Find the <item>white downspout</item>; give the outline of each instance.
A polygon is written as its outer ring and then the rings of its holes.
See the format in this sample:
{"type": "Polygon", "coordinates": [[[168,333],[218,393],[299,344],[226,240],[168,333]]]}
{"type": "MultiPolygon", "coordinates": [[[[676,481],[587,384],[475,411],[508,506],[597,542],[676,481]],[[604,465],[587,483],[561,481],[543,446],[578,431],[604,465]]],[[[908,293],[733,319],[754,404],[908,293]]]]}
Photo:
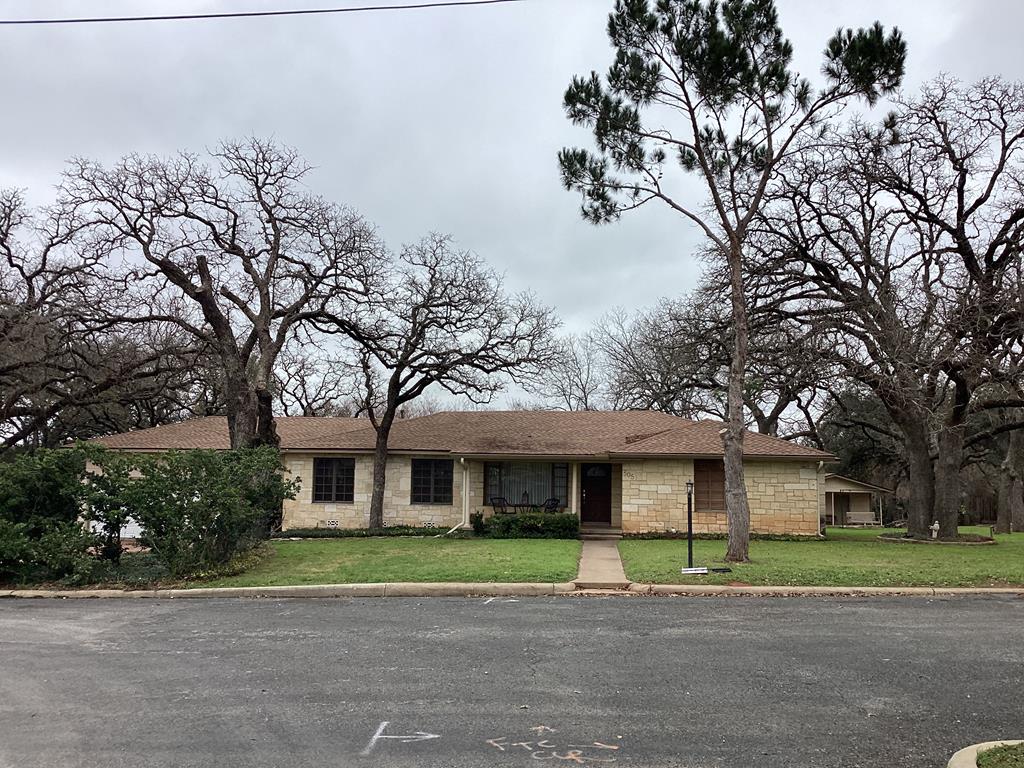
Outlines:
{"type": "Polygon", "coordinates": [[[579,517],[578,500],[578,477],[579,463],[573,463],[570,465],[571,469],[571,494],[570,501],[572,513],[579,517]]]}
{"type": "Polygon", "coordinates": [[[460,462],[463,471],[462,484],[462,505],[463,509],[462,520],[462,527],[468,528],[470,523],[469,518],[469,466],[464,457],[460,457],[460,462]]]}

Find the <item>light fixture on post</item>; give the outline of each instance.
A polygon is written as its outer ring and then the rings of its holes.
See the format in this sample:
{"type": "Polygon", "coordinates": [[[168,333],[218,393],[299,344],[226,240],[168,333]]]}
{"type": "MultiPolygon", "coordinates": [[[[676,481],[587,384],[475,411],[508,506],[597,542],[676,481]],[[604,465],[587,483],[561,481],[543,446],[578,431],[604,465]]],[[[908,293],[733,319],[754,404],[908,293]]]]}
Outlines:
{"type": "Polygon", "coordinates": [[[693,558],[693,520],[692,516],[693,508],[693,495],[694,485],[693,481],[686,481],[687,503],[687,528],[688,550],[688,569],[694,569],[693,558]]]}

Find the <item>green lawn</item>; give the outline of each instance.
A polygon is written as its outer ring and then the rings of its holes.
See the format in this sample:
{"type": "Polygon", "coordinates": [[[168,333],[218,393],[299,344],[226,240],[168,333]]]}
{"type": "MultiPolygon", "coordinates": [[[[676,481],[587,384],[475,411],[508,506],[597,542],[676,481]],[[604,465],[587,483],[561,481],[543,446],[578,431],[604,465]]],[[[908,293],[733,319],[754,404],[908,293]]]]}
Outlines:
{"type": "Polygon", "coordinates": [[[469,582],[563,582],[571,580],[576,574],[581,542],[573,540],[517,539],[452,539],[381,537],[377,538],[345,538],[271,542],[272,554],[251,569],[238,575],[195,584],[192,586],[262,586],[351,583],[464,581],[469,582]]]}
{"type": "MultiPolygon", "coordinates": [[[[730,564],[733,573],[683,576],[679,569],[686,565],[686,540],[624,540],[618,545],[626,573],[631,580],[648,583],[665,583],[858,586],[987,586],[1024,585],[1024,533],[996,536],[997,544],[986,546],[931,545],[878,542],[879,529],[829,529],[825,540],[795,541],[751,541],[749,564],[730,564]]],[[[723,540],[700,540],[694,542],[694,565],[722,566],[727,542],[723,540]]],[[[987,528],[962,528],[960,532],[989,533],[987,528]]],[[[888,534],[902,535],[902,531],[887,530],[888,534]]]]}
{"type": "Polygon", "coordinates": [[[1024,768],[1024,744],[1013,746],[1003,746],[984,751],[979,754],[976,761],[979,768],[1024,768]]]}

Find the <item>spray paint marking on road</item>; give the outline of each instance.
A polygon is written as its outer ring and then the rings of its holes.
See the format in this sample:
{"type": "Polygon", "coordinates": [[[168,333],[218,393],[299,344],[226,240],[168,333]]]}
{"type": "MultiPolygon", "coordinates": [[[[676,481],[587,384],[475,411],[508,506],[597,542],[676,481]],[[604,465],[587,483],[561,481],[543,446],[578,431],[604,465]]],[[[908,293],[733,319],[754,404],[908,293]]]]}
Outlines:
{"type": "MultiPolygon", "coordinates": [[[[565,763],[580,764],[612,763],[616,762],[616,757],[607,753],[619,751],[620,746],[596,740],[586,744],[567,744],[563,747],[549,739],[513,741],[507,735],[487,740],[485,743],[501,752],[515,753],[521,750],[524,757],[528,754],[533,760],[544,761],[552,760],[565,763]]],[[[546,733],[556,733],[555,729],[545,725],[539,725],[529,729],[539,736],[546,733]]]]}
{"type": "Polygon", "coordinates": [[[384,735],[385,730],[389,724],[389,721],[382,721],[366,747],[360,754],[363,756],[369,756],[379,741],[387,739],[392,740],[397,740],[403,743],[410,743],[435,739],[440,738],[440,734],[435,734],[418,731],[414,734],[398,735],[384,735]]]}

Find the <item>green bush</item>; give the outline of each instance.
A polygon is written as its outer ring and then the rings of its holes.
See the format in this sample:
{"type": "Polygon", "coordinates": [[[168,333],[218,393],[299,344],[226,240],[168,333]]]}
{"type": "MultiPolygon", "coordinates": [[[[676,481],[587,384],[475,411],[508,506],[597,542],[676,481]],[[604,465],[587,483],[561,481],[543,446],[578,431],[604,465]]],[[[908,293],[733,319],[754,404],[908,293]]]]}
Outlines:
{"type": "Polygon", "coordinates": [[[0,459],[0,578],[24,582],[62,579],[76,581],[86,578],[91,566],[90,550],[97,542],[79,519],[83,494],[82,482],[86,453],[79,449],[14,452],[0,459]]]}
{"type": "Polygon", "coordinates": [[[564,513],[531,513],[513,515],[501,514],[492,516],[485,521],[486,535],[494,538],[577,538],[579,531],[579,520],[575,515],[564,513]]]}
{"type": "Polygon", "coordinates": [[[83,503],[82,513],[85,520],[98,526],[99,550],[103,559],[119,564],[123,550],[120,531],[133,515],[136,500],[137,482],[132,475],[139,463],[138,458],[131,455],[97,449],[90,452],[91,464],[99,471],[88,471],[83,489],[83,503]]]}
{"type": "Polygon", "coordinates": [[[298,484],[283,477],[279,453],[270,447],[249,450],[221,451],[196,450],[171,452],[136,459],[141,477],[133,481],[128,505],[143,531],[142,540],[176,577],[208,570],[229,561],[237,554],[249,550],[268,537],[275,520],[279,519],[282,501],[294,496],[298,484]]]}
{"type": "Polygon", "coordinates": [[[0,580],[12,578],[20,582],[26,580],[36,568],[34,557],[33,542],[27,531],[28,527],[26,523],[16,523],[12,521],[0,518],[0,580]]]}
{"type": "Polygon", "coordinates": [[[79,517],[86,452],[80,449],[57,449],[7,453],[0,462],[0,519],[26,525],[28,536],[38,539],[54,522],[75,522],[79,517]]]}
{"type": "Polygon", "coordinates": [[[473,532],[478,536],[482,536],[486,535],[487,528],[484,516],[482,512],[475,512],[470,514],[470,521],[473,532]]]}

